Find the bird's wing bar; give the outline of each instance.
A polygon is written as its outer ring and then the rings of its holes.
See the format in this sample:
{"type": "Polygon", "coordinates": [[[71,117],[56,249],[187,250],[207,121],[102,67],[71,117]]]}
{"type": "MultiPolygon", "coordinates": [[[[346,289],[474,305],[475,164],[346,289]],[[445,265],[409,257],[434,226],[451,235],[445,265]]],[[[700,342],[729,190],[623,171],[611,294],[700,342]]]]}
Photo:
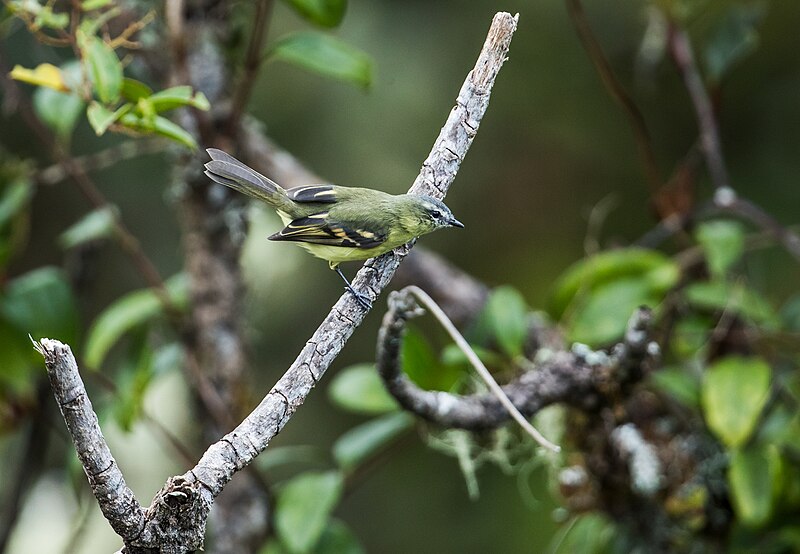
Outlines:
{"type": "Polygon", "coordinates": [[[309,185],[293,188],[287,191],[289,198],[297,202],[304,203],[331,203],[336,202],[337,198],[336,190],[333,185],[318,184],[316,185],[309,185]]]}
{"type": "Polygon", "coordinates": [[[328,212],[322,212],[310,216],[293,220],[283,230],[270,236],[268,240],[305,242],[325,245],[367,249],[380,245],[386,240],[386,235],[381,234],[362,229],[352,228],[343,223],[328,220],[328,212]]]}

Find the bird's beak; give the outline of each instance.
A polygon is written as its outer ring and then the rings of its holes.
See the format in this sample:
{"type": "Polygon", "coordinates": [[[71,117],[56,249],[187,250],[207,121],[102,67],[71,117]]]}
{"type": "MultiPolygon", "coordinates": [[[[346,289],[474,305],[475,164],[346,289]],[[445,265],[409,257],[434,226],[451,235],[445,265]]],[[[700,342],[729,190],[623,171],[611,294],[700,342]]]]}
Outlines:
{"type": "Polygon", "coordinates": [[[463,228],[466,226],[458,220],[454,218],[449,222],[450,226],[461,228],[463,228]]]}

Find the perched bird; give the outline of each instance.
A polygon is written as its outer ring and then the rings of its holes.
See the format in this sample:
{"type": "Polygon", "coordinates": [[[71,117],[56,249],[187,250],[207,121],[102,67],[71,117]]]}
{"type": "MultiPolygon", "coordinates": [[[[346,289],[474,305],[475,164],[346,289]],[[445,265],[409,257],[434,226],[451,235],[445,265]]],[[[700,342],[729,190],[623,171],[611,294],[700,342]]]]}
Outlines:
{"type": "Polygon", "coordinates": [[[346,287],[364,308],[369,307],[369,297],[355,291],[339,267],[340,262],[363,260],[380,255],[415,238],[443,227],[464,227],[443,202],[429,196],[404,194],[394,195],[371,189],[322,184],[302,186],[286,190],[274,182],[223,151],[211,148],[206,151],[213,160],[205,164],[205,174],[213,181],[265,202],[276,210],[285,225],[284,229],[270,236],[269,240],[296,242],[312,254],[329,262],[329,266],[345,281],[346,287]]]}

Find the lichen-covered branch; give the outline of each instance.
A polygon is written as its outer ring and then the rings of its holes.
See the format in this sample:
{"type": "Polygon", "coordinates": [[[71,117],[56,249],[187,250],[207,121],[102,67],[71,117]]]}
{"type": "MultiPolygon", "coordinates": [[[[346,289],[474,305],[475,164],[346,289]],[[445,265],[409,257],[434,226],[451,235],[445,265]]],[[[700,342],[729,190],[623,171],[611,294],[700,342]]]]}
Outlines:
{"type": "MultiPolygon", "coordinates": [[[[631,318],[624,341],[613,348],[610,355],[577,348],[570,351],[553,352],[545,359],[503,387],[503,391],[522,414],[529,417],[551,404],[563,403],[590,411],[599,405],[602,396],[628,383],[640,381],[648,362],[658,356],[658,350],[649,338],[650,310],[641,307],[631,318]]],[[[495,395],[484,393],[462,395],[421,389],[402,372],[401,345],[407,322],[421,313],[409,295],[393,293],[378,336],[377,369],[387,389],[403,408],[441,427],[480,430],[495,428],[507,422],[510,416],[495,395]]]]}
{"type": "MultiPolygon", "coordinates": [[[[235,429],[209,448],[195,467],[185,475],[187,480],[200,482],[204,486],[206,502],[211,503],[235,473],[251,462],[286,424],[339,353],[366,313],[350,294],[344,294],[339,300],[302,350],[293,364],[252,413],[235,429]]],[[[454,107],[421,170],[409,192],[443,198],[453,181],[488,106],[491,89],[495,79],[506,58],[510,42],[517,25],[517,17],[507,13],[498,13],[494,18],[484,45],[477,62],[461,89],[454,107]]],[[[408,252],[411,244],[367,262],[353,281],[354,287],[374,299],[388,283],[400,262],[408,252]]]]}

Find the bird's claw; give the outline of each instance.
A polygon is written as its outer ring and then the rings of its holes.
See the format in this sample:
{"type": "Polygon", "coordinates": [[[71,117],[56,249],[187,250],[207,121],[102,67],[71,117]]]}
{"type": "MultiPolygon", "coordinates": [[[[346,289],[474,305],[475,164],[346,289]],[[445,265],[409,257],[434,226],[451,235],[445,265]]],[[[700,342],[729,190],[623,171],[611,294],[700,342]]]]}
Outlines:
{"type": "Polygon", "coordinates": [[[371,308],[372,304],[371,298],[367,294],[361,293],[350,287],[345,286],[344,289],[352,294],[361,307],[368,311],[371,308]]]}

